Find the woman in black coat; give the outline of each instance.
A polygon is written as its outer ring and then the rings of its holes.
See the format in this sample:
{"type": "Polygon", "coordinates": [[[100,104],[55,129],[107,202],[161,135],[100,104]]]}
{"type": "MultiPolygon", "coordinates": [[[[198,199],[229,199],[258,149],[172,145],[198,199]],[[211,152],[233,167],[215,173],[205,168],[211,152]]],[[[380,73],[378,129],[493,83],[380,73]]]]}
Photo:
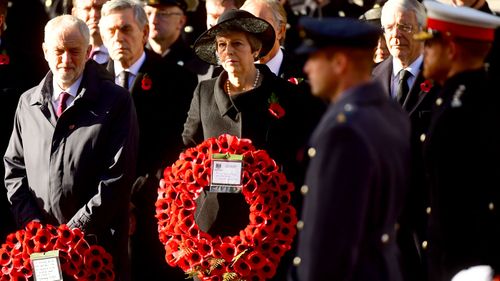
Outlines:
{"type": "MultiPolygon", "coordinates": [[[[256,148],[266,150],[288,176],[289,180],[298,180],[300,174],[297,156],[320,117],[323,107],[316,100],[302,92],[295,85],[275,76],[265,65],[254,64],[260,57],[265,56],[272,47],[274,40],[274,31],[269,23],[243,10],[230,10],[221,16],[217,24],[199,37],[195,44],[196,54],[202,59],[212,64],[220,63],[224,70],[218,77],[200,82],[195,91],[182,136],[185,146],[194,146],[206,139],[224,134],[229,134],[242,138],[250,138],[256,148]]],[[[212,193],[205,191],[199,197],[196,221],[202,231],[223,236],[236,234],[248,224],[249,207],[241,194],[232,194],[212,193]]]]}

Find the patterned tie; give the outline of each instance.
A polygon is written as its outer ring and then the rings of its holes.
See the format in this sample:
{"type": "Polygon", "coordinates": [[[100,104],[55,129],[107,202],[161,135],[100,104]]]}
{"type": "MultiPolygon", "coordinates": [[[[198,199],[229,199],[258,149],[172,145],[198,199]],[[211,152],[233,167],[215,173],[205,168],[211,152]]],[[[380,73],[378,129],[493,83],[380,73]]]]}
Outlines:
{"type": "Polygon", "coordinates": [[[129,89],[128,84],[129,76],[129,72],[124,70],[119,75],[119,85],[128,90],[129,89]]]}
{"type": "Polygon", "coordinates": [[[66,102],[70,95],[69,93],[65,92],[61,92],[58,99],[59,102],[58,105],[56,112],[56,116],[59,118],[62,114],[66,108],[66,102]]]}
{"type": "Polygon", "coordinates": [[[399,73],[399,80],[398,84],[397,95],[396,97],[398,102],[402,105],[404,102],[409,91],[408,80],[408,78],[410,78],[412,74],[408,71],[404,69],[402,69],[399,73]]]}

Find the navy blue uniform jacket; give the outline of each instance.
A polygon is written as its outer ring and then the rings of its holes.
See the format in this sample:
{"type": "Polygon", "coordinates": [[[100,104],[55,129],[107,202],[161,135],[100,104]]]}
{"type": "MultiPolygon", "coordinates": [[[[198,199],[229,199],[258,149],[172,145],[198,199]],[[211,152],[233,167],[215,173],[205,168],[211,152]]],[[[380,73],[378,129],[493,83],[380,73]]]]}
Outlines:
{"type": "Polygon", "coordinates": [[[410,124],[407,115],[398,104],[389,100],[379,84],[371,82],[345,91],[337,102],[330,106],[312,136],[308,153],[310,160],[302,192],[306,194],[303,212],[303,227],[299,237],[298,256],[294,261],[297,266],[298,279],[302,281],[311,280],[319,281],[324,280],[349,281],[358,280],[385,281],[402,280],[397,258],[398,250],[394,239],[395,233],[395,224],[402,208],[403,199],[408,186],[410,158],[410,124]]]}

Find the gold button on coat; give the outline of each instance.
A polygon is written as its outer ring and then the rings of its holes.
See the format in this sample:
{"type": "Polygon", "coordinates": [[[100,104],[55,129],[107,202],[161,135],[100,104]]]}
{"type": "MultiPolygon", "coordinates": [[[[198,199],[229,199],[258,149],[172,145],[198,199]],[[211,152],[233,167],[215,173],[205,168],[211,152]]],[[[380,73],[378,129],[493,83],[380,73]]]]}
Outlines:
{"type": "Polygon", "coordinates": [[[389,241],[389,235],[386,233],[384,233],[381,237],[381,242],[385,244],[386,243],[389,241]]]}
{"type": "Polygon", "coordinates": [[[299,266],[301,262],[301,258],[297,256],[297,258],[296,256],[293,260],[293,265],[295,266],[299,266]]]}
{"type": "Polygon", "coordinates": [[[423,142],[424,142],[426,138],[426,133],[425,135],[424,133],[420,135],[420,141],[423,142]]]}
{"type": "Polygon", "coordinates": [[[314,147],[310,147],[308,150],[308,156],[312,158],[316,155],[316,149],[314,147]]]}
{"type": "Polygon", "coordinates": [[[435,102],[437,106],[440,106],[441,105],[443,101],[442,98],[437,98],[435,102]]]}
{"type": "Polygon", "coordinates": [[[423,241],[422,244],[422,249],[426,250],[428,247],[428,242],[427,241],[423,241]]]}
{"type": "Polygon", "coordinates": [[[296,225],[296,226],[298,230],[302,230],[304,227],[304,222],[301,220],[299,220],[296,225]]]}
{"type": "Polygon", "coordinates": [[[308,193],[309,189],[310,188],[306,185],[302,185],[301,189],[300,190],[300,191],[302,195],[306,195],[308,193]]]}

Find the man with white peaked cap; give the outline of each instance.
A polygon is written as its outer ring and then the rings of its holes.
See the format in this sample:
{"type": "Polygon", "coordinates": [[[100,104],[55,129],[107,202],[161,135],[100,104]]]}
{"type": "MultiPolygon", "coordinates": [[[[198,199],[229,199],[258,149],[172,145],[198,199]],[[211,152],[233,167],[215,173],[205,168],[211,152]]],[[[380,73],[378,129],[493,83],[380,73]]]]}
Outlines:
{"type": "Polygon", "coordinates": [[[425,40],[424,57],[424,76],[443,87],[437,98],[432,112],[431,123],[428,133],[421,138],[424,143],[424,156],[431,187],[431,200],[429,224],[429,241],[427,247],[429,254],[429,280],[450,280],[454,281],[475,280],[492,280],[493,276],[500,274],[500,198],[499,181],[500,165],[497,160],[500,156],[500,134],[498,128],[500,121],[498,90],[494,86],[494,81],[484,69],[484,60],[490,49],[494,36],[494,29],[500,25],[500,18],[468,7],[456,7],[432,1],[423,1],[428,13],[427,30],[415,35],[416,39],[425,40]]]}

